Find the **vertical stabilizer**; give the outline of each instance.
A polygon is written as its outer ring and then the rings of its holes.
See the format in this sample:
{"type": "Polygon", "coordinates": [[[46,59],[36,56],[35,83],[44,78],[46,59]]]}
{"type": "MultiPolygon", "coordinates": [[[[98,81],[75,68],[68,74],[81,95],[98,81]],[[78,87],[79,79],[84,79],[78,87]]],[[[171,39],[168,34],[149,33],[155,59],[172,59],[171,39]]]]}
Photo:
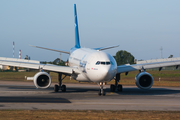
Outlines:
{"type": "Polygon", "coordinates": [[[77,13],[76,8],[76,4],[74,4],[74,10],[75,24],[75,46],[76,48],[80,48],[79,34],[78,27],[77,13]]]}

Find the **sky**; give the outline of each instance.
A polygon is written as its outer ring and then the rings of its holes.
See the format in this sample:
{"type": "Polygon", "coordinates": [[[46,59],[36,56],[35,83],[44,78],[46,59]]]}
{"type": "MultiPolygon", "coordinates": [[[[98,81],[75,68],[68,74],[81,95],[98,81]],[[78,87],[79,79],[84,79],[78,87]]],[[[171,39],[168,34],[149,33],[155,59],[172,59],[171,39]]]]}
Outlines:
{"type": "MultiPolygon", "coordinates": [[[[125,50],[129,52],[138,60],[142,59],[144,60],[161,58],[161,53],[160,48],[163,47],[162,54],[162,58],[168,58],[171,54],[175,57],[180,57],[180,1],[178,0],[1,0],[0,3],[0,57],[13,57],[13,40],[15,43],[15,58],[19,58],[19,50],[21,50],[22,58],[25,58],[26,55],[30,56],[32,60],[47,61],[52,61],[59,57],[60,57],[60,53],[31,47],[29,45],[34,45],[57,49],[70,50],[75,44],[74,17],[74,4],[76,4],[77,8],[80,41],[81,47],[92,48],[119,45],[119,47],[107,50],[104,51],[114,56],[119,50],[125,50]]],[[[66,61],[69,55],[62,53],[61,58],[66,61]]]]}

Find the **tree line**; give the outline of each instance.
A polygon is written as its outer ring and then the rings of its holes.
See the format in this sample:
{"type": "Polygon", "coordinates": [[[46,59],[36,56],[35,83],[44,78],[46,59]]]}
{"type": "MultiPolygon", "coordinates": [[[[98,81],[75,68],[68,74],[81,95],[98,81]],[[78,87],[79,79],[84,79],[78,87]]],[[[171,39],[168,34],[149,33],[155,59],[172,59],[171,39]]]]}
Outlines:
{"type": "Polygon", "coordinates": [[[129,64],[135,64],[134,61],[135,58],[134,57],[131,53],[124,50],[121,50],[117,52],[115,56],[112,57],[114,57],[116,61],[118,66],[120,65],[129,64]]]}

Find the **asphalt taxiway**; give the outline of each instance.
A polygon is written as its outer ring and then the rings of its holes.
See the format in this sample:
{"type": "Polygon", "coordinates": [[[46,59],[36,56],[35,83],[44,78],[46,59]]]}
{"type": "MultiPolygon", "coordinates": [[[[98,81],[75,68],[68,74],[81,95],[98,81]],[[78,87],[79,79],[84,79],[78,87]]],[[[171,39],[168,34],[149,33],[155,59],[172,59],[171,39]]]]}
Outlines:
{"type": "Polygon", "coordinates": [[[53,89],[53,83],[50,88],[46,89],[36,89],[32,82],[20,82],[0,81],[0,109],[45,109],[49,110],[51,109],[64,110],[68,109],[73,110],[147,110],[176,111],[180,111],[180,87],[153,87],[149,90],[143,90],[139,89],[135,86],[123,86],[123,92],[110,92],[109,84],[105,86],[106,90],[106,96],[99,96],[98,94],[99,86],[90,84],[66,84],[67,88],[67,92],[61,92],[55,93],[53,89]]]}

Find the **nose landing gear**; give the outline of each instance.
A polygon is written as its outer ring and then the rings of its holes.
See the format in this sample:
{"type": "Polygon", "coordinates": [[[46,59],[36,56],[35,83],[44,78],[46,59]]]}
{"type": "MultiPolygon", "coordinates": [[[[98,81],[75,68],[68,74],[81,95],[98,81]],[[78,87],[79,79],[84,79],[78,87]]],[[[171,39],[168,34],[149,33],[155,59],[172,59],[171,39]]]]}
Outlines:
{"type": "Polygon", "coordinates": [[[104,89],[103,86],[104,84],[105,86],[105,82],[100,82],[99,85],[100,85],[100,89],[98,95],[101,96],[101,95],[105,96],[105,94],[106,94],[104,89]]]}

